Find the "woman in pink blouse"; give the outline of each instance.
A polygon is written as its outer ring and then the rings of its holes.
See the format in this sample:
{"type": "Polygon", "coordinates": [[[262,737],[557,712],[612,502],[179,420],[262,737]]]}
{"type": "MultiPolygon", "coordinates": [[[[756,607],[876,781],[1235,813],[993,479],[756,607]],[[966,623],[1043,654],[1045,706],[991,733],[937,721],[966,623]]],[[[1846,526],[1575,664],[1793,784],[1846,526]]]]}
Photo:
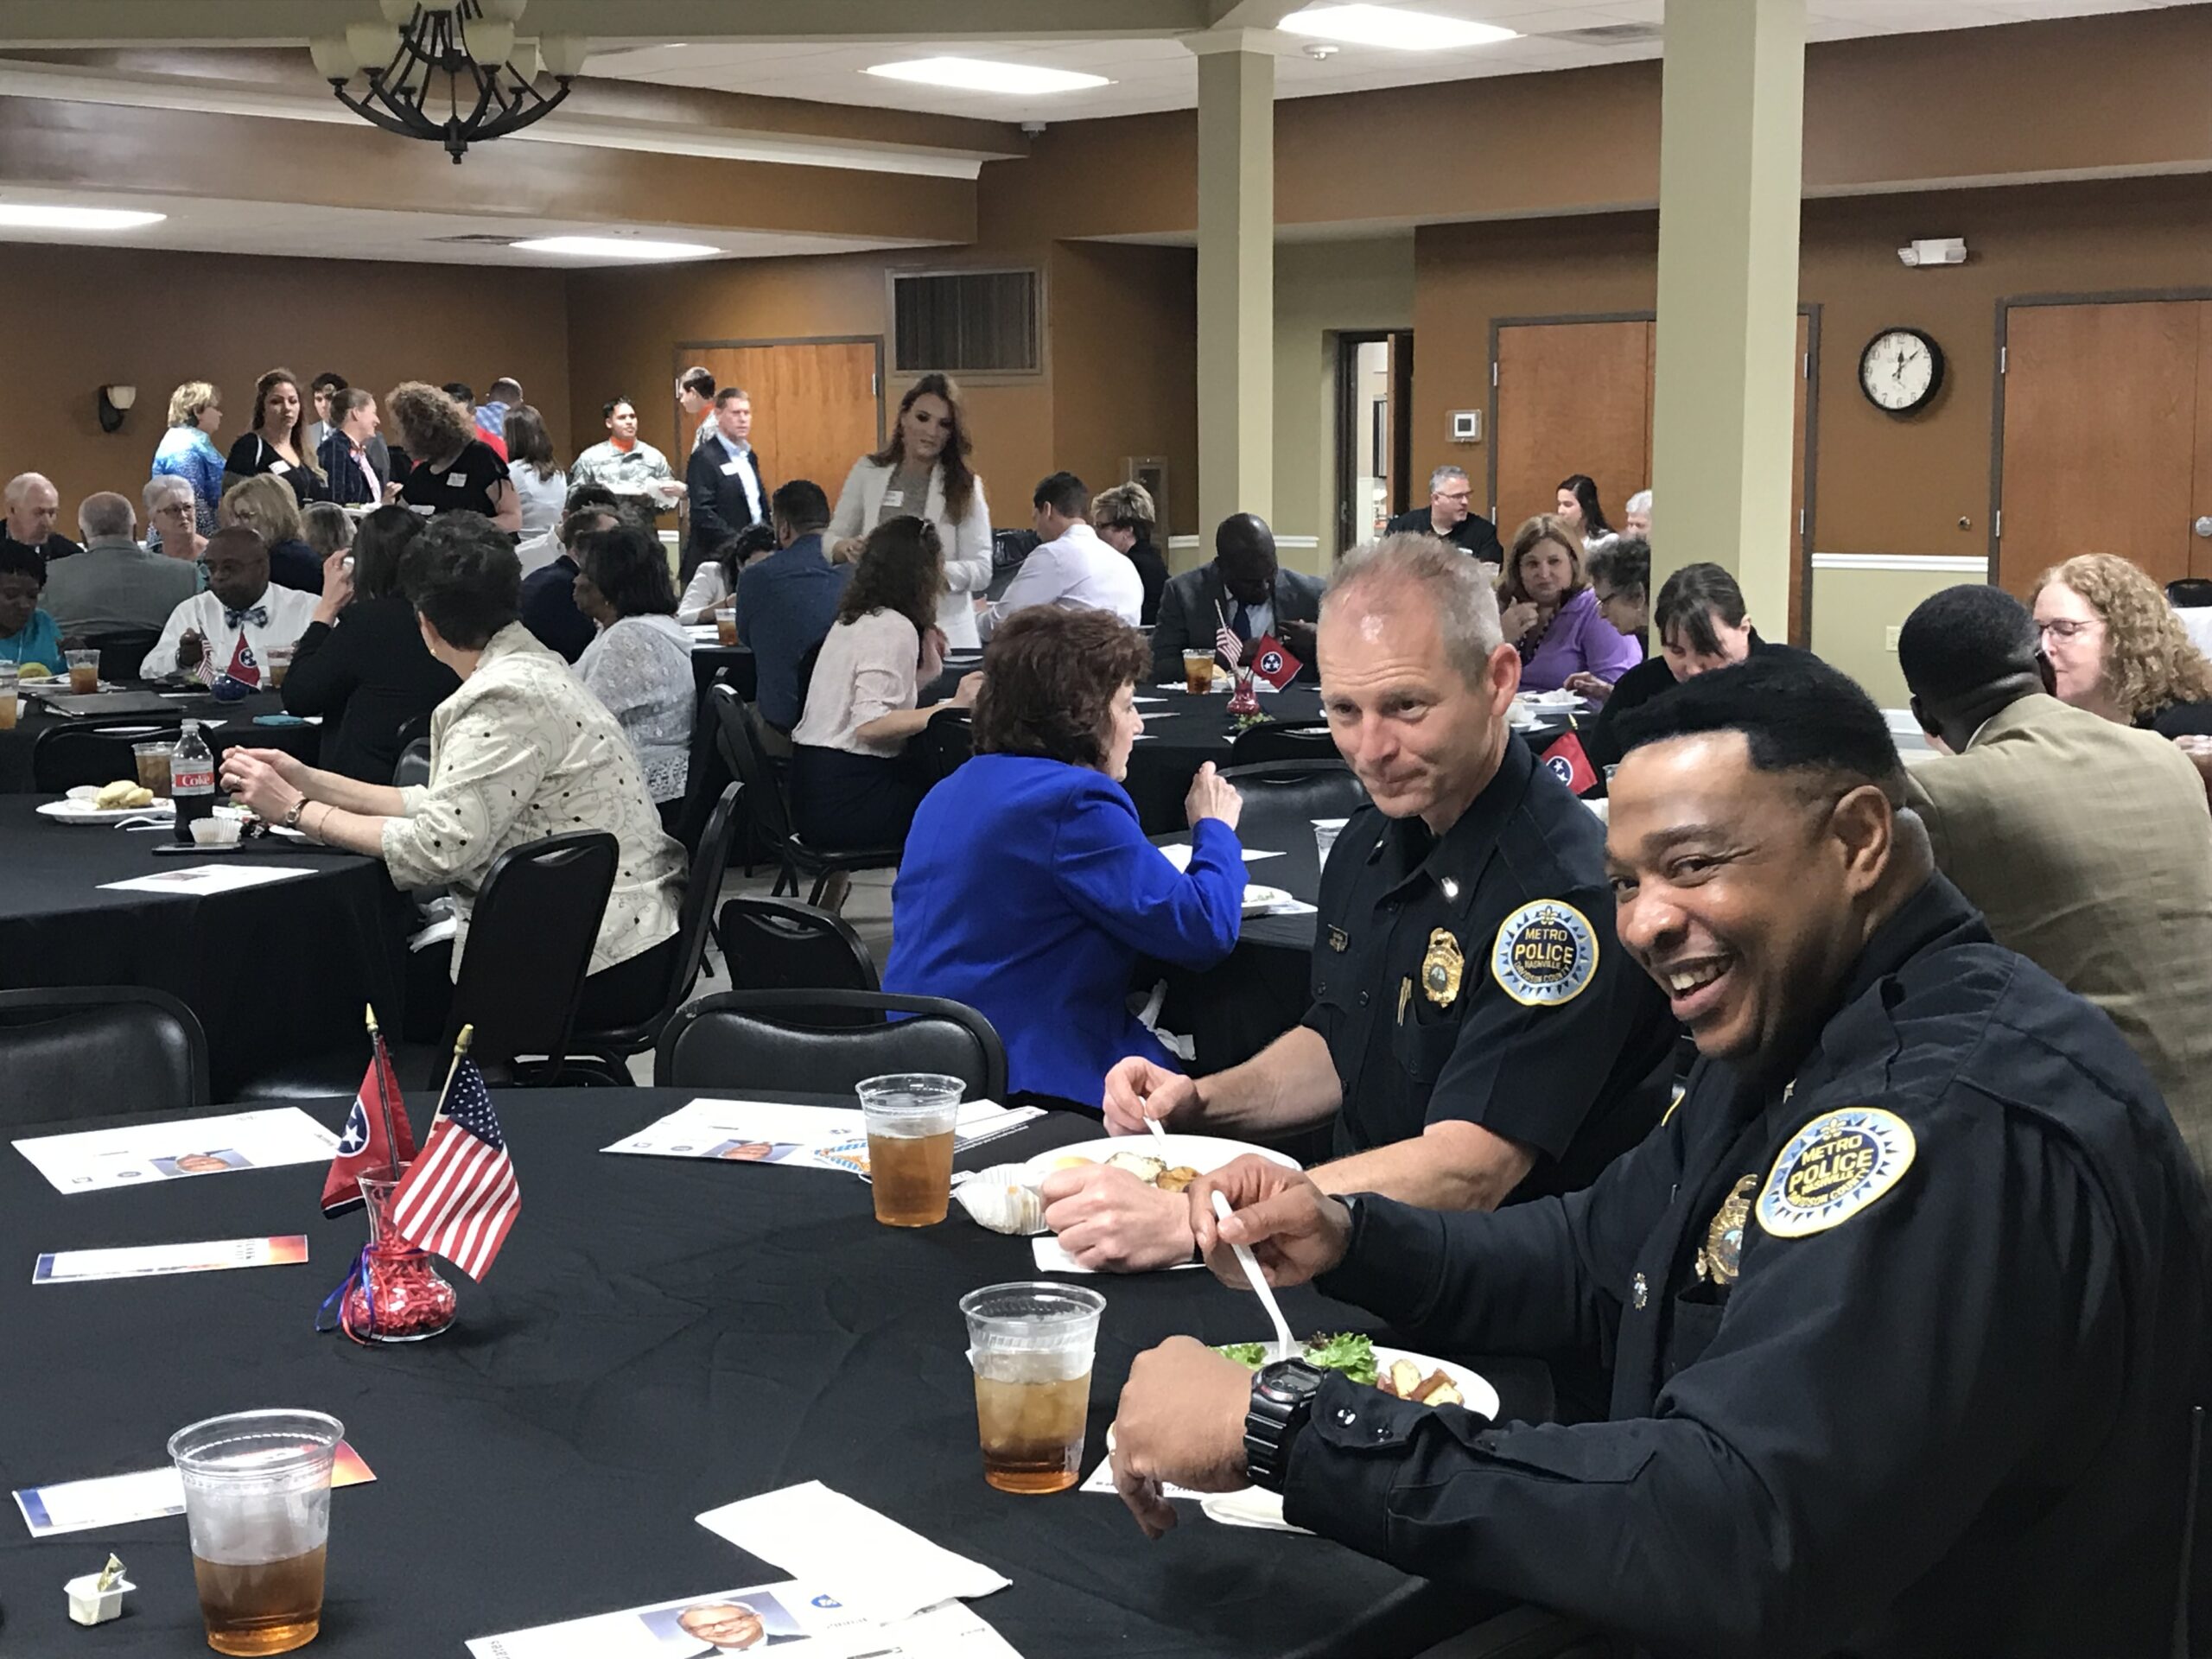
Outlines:
{"type": "Polygon", "coordinates": [[[1584,570],[1581,537],[1556,516],[1541,515],[1527,521],[1516,535],[1505,563],[1500,620],[1505,640],[1516,644],[1522,658],[1522,690],[1542,691],[1560,689],[1572,675],[1587,672],[1611,683],[1642,660],[1637,640],[1618,632],[1602,616],[1584,570]]]}

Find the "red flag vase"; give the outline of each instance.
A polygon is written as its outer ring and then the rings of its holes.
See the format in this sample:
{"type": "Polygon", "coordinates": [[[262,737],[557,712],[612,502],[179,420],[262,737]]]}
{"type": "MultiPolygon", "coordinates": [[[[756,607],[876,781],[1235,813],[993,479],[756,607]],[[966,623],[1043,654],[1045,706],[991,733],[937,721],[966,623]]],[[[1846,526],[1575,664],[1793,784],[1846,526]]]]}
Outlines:
{"type": "Polygon", "coordinates": [[[454,1322],[456,1298],[454,1287],[440,1276],[429,1255],[406,1242],[391,1226],[390,1212],[398,1181],[363,1177],[359,1182],[369,1224],[369,1240],[343,1301],[340,1323],[349,1337],[362,1343],[400,1343],[423,1340],[442,1332],[454,1322]]]}

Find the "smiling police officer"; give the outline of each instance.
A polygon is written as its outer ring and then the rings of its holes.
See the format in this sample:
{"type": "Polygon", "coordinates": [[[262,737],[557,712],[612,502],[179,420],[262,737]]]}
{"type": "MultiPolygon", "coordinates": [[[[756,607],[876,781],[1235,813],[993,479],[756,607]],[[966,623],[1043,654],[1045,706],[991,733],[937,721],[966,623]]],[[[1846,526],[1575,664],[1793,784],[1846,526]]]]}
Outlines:
{"type": "MultiPolygon", "coordinates": [[[[1676,1029],[1656,989],[1615,943],[1599,822],[1509,730],[1521,658],[1502,639],[1489,569],[1429,537],[1401,536],[1357,550],[1339,563],[1323,602],[1317,638],[1325,708],[1336,743],[1372,800],[1341,831],[1320,885],[1311,1007],[1303,1022],[1243,1065],[1195,1081],[1139,1057],[1120,1061],[1105,1079],[1103,1109],[1115,1133],[1141,1134],[1149,1117],[1174,1130],[1266,1137],[1333,1122],[1336,1160],[1316,1173],[1327,1191],[1370,1191],[1442,1208],[1474,1208],[1580,1186],[1655,1126],[1667,1100],[1676,1029]]],[[[1139,1269],[1189,1259],[1187,1209],[1120,1171],[1093,1167],[1050,1178],[1046,1220],[1082,1266],[1139,1269]]]]}
{"type": "Polygon", "coordinates": [[[1304,1176],[1247,1157],[1191,1189],[1194,1227],[1217,1273],[1236,1274],[1223,1240],[1253,1245],[1275,1283],[1305,1281],[1376,1312],[1433,1352],[1609,1347],[1616,1359],[1610,1421],[1537,1427],[1398,1401],[1290,1360],[1250,1376],[1185,1338],[1139,1357],[1117,1411],[1116,1482],[1148,1533],[1173,1524],[1157,1482],[1216,1491],[1252,1481],[1283,1492],[1287,1519],[1415,1573],[1472,1584],[1581,1616],[1665,1654],[2049,1656],[2182,1654],[2180,1605],[2205,1588],[2183,1561],[2195,1427],[2212,1386],[2207,1337],[2212,1211],[2155,1087],[2108,1019],[1990,936],[1980,916],[1933,868],[1880,712],[1840,674],[1806,659],[1752,663],[1691,680],[1634,716],[1612,794],[1609,850],[1622,944],[1669,992],[1702,1056],[1667,1124],[1584,1192],[1484,1215],[1439,1215],[1374,1197],[1329,1198],[1304,1176]],[[1217,1185],[1238,1211],[1216,1232],[1207,1205],[1217,1185]]]}

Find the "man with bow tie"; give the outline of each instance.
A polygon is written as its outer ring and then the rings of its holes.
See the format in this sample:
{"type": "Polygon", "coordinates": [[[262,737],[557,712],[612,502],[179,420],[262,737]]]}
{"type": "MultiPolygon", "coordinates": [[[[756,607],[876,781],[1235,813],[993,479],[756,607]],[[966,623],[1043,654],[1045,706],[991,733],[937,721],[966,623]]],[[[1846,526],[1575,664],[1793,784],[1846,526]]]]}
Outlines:
{"type": "Polygon", "coordinates": [[[238,526],[221,530],[208,540],[201,557],[207,574],[208,588],[176,606],[140,669],[141,677],[151,680],[181,673],[195,675],[210,682],[225,676],[257,688],[266,683],[268,654],[272,648],[294,645],[313,620],[317,595],[270,584],[267,549],[254,531],[238,526]]]}

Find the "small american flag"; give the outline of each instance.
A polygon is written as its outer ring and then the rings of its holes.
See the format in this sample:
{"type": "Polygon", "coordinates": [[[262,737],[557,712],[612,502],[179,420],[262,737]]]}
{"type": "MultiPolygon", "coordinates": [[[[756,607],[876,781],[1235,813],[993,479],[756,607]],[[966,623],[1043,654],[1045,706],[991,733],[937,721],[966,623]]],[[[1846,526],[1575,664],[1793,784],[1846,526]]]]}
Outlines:
{"type": "Polygon", "coordinates": [[[1230,623],[1224,619],[1216,637],[1217,650],[1226,658],[1228,665],[1234,668],[1239,665],[1244,644],[1230,623]]]}
{"type": "Polygon", "coordinates": [[[518,1185],[486,1085],[474,1063],[464,1059],[456,1067],[444,1113],[438,1119],[423,1154],[409,1167],[395,1195],[391,1214],[395,1230],[415,1247],[442,1255],[473,1279],[481,1279],[495,1259],[519,1210],[518,1185]]]}

